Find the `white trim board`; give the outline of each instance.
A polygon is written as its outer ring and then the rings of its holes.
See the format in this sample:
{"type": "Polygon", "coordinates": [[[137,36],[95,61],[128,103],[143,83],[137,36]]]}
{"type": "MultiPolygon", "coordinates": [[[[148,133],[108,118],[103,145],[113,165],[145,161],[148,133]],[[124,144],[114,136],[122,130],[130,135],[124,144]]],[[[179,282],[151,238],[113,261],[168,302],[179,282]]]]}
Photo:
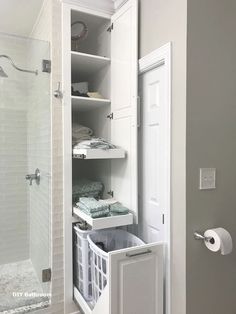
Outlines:
{"type": "Polygon", "coordinates": [[[165,299],[164,314],[171,314],[171,50],[172,46],[170,42],[150,53],[139,60],[139,75],[140,75],[153,69],[160,66],[165,65],[166,89],[166,100],[168,105],[166,109],[168,115],[168,119],[166,127],[166,140],[167,146],[165,154],[166,156],[166,164],[163,166],[166,170],[166,183],[167,197],[166,201],[167,207],[166,215],[165,219],[166,223],[166,253],[165,262],[166,266],[165,295],[165,299]]]}
{"type": "Polygon", "coordinates": [[[97,1],[91,0],[61,0],[62,3],[70,4],[71,5],[75,5],[75,6],[89,9],[99,11],[106,14],[111,14],[115,13],[114,5],[112,1],[110,0],[101,0],[97,1]]]}
{"type": "Polygon", "coordinates": [[[171,71],[171,44],[170,42],[152,52],[147,55],[139,60],[139,74],[141,74],[155,68],[164,64],[166,64],[167,68],[167,71],[171,74],[170,69],[171,71]]]}

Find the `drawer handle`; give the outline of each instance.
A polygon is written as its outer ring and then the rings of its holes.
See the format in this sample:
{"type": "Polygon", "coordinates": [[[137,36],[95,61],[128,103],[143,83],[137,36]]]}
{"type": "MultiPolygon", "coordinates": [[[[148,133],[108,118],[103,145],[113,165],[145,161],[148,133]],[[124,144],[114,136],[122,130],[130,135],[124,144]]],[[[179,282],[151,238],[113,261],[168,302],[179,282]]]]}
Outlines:
{"type": "Polygon", "coordinates": [[[126,253],[126,256],[130,258],[138,256],[152,253],[152,251],[148,249],[148,250],[142,252],[130,254],[131,253],[126,253]]]}

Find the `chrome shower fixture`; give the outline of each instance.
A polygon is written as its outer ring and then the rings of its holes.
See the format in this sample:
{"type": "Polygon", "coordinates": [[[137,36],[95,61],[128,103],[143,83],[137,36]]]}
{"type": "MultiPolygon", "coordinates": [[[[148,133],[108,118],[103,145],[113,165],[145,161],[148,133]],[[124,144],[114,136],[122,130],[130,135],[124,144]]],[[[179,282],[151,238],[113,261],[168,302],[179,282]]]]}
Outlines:
{"type": "Polygon", "coordinates": [[[1,66],[0,67],[0,77],[5,78],[9,77],[8,76],[5,72],[1,66]]]}
{"type": "MultiPolygon", "coordinates": [[[[33,71],[29,70],[23,69],[17,66],[9,56],[5,55],[0,55],[0,58],[5,58],[10,61],[11,65],[17,70],[19,71],[33,74],[38,75],[38,70],[33,71]]],[[[1,66],[0,68],[0,77],[8,77],[8,76],[5,72],[1,66]]]]}

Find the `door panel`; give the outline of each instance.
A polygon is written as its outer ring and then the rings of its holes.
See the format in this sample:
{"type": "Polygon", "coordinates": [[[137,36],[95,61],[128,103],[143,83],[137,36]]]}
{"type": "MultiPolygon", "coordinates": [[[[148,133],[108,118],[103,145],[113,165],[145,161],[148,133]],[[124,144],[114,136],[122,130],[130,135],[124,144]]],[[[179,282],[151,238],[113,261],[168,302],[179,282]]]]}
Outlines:
{"type": "Polygon", "coordinates": [[[164,181],[165,175],[163,167],[165,163],[164,156],[165,151],[164,134],[164,111],[165,101],[164,97],[165,93],[164,64],[142,75],[140,80],[142,117],[141,128],[140,145],[141,149],[140,153],[141,157],[141,179],[142,185],[140,197],[141,197],[142,211],[142,231],[144,239],[148,242],[153,241],[162,241],[165,239],[163,219],[163,214],[165,213],[164,194],[164,181]]]}
{"type": "Polygon", "coordinates": [[[145,245],[141,247],[117,251],[110,254],[110,292],[112,309],[109,313],[116,314],[141,314],[145,313],[152,314],[163,314],[163,244],[153,244],[151,245],[145,245]]]}
{"type": "Polygon", "coordinates": [[[111,120],[111,139],[112,143],[125,149],[127,154],[126,160],[121,162],[116,160],[111,161],[112,171],[111,186],[114,193],[114,197],[134,212],[137,223],[137,131],[137,84],[138,70],[137,66],[138,62],[137,57],[137,17],[138,9],[137,0],[128,0],[118,11],[112,18],[113,28],[111,32],[111,109],[113,113],[113,120],[111,120]]]}

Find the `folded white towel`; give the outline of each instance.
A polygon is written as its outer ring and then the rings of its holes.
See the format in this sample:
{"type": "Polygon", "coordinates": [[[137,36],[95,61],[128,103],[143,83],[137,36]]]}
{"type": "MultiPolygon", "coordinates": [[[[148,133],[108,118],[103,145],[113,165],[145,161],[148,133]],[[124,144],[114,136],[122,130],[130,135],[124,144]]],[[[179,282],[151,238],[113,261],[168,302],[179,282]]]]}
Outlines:
{"type": "Polygon", "coordinates": [[[103,150],[111,149],[115,149],[116,147],[116,146],[110,143],[106,140],[102,138],[100,138],[92,137],[91,139],[87,140],[79,141],[78,144],[76,144],[74,148],[81,149],[90,149],[88,148],[95,149],[105,149],[103,150]]]}

